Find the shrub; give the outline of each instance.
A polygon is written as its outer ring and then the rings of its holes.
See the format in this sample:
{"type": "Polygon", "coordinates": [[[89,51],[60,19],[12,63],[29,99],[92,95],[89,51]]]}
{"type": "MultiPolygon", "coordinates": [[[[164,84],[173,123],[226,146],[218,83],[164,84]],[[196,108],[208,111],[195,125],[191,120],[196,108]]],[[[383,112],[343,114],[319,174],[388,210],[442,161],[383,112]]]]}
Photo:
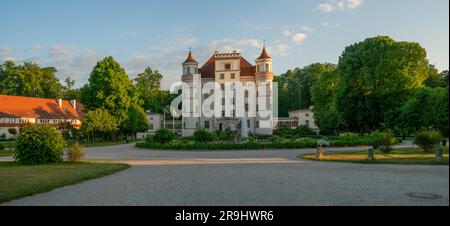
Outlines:
{"type": "Polygon", "coordinates": [[[5,148],[3,144],[0,144],[0,150],[4,150],[5,148]]]}
{"type": "Polygon", "coordinates": [[[250,136],[246,139],[246,143],[251,144],[257,144],[258,142],[258,138],[255,136],[250,136]]]}
{"type": "Polygon", "coordinates": [[[213,134],[209,132],[204,129],[198,129],[194,132],[193,137],[194,141],[201,143],[207,143],[214,140],[214,136],[213,134]]]}
{"type": "Polygon", "coordinates": [[[396,140],[392,133],[386,133],[374,132],[369,135],[369,140],[371,145],[376,149],[378,149],[384,153],[389,153],[392,151],[392,147],[390,147],[396,143],[396,140]]]}
{"type": "Polygon", "coordinates": [[[275,135],[271,137],[270,140],[273,144],[280,144],[282,142],[282,138],[279,136],[275,135]]]}
{"type": "Polygon", "coordinates": [[[435,131],[422,131],[417,133],[414,140],[415,144],[416,144],[423,149],[424,149],[425,152],[430,153],[435,146],[441,141],[442,137],[440,133],[435,131]]]}
{"type": "Polygon", "coordinates": [[[20,164],[31,165],[35,164],[50,163],[58,162],[62,161],[62,155],[64,150],[65,142],[63,136],[54,128],[50,126],[34,125],[28,125],[30,126],[23,127],[19,136],[17,140],[17,144],[15,150],[14,157],[16,161],[20,164]]]}
{"type": "Polygon", "coordinates": [[[235,136],[234,135],[232,132],[228,131],[216,131],[212,134],[214,135],[214,139],[217,140],[233,140],[235,136]]]}
{"type": "Polygon", "coordinates": [[[303,125],[298,127],[295,129],[295,135],[298,136],[302,137],[313,136],[317,135],[317,133],[308,126],[307,125],[303,125]]]}
{"type": "Polygon", "coordinates": [[[166,128],[162,128],[157,131],[156,131],[155,135],[154,135],[152,140],[156,142],[161,144],[165,144],[171,142],[174,138],[175,140],[175,134],[170,130],[166,128]]]}
{"type": "Polygon", "coordinates": [[[294,130],[290,127],[286,125],[282,125],[273,131],[273,135],[276,135],[281,137],[288,138],[293,137],[295,134],[295,130],[294,130]]]}
{"type": "Polygon", "coordinates": [[[85,154],[81,146],[77,141],[73,146],[69,148],[67,153],[68,159],[69,161],[74,162],[79,162],[85,155],[85,154]]]}

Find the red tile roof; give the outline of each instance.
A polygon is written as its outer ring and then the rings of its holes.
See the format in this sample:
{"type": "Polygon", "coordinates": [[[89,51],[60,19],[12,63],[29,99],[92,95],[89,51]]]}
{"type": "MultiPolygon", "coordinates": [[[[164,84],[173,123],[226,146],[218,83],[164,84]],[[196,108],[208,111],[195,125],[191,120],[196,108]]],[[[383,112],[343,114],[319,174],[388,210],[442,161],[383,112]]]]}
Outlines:
{"type": "Polygon", "coordinates": [[[258,59],[271,59],[271,58],[268,54],[265,47],[264,47],[260,56],[258,59]]]}
{"type": "Polygon", "coordinates": [[[62,100],[62,107],[59,107],[56,99],[38,98],[26,97],[18,96],[0,95],[0,117],[7,118],[31,118],[54,119],[81,119],[84,115],[83,109],[83,105],[79,103],[76,103],[76,110],[68,100],[62,100]]]}
{"type": "MultiPolygon", "coordinates": [[[[213,54],[208,60],[199,70],[199,72],[202,76],[202,78],[206,78],[213,79],[215,78],[215,57],[213,54]]],[[[241,76],[254,76],[256,71],[256,67],[251,64],[245,59],[242,57],[240,57],[240,62],[241,76]]]]}
{"type": "Polygon", "coordinates": [[[190,51],[188,56],[184,63],[192,62],[193,63],[197,63],[193,57],[193,55],[191,51],[190,51]]]}
{"type": "Polygon", "coordinates": [[[199,69],[199,73],[200,73],[202,78],[207,78],[214,79],[215,77],[215,60],[214,56],[215,55],[211,56],[205,64],[199,69]]]}

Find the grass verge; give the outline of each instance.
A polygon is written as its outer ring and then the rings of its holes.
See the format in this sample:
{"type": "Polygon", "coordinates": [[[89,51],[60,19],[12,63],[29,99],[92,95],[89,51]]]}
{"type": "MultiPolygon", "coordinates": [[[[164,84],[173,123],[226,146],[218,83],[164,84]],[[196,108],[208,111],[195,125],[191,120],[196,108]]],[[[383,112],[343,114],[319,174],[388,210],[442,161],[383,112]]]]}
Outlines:
{"type": "Polygon", "coordinates": [[[102,177],[128,168],[130,166],[125,164],[100,163],[90,162],[72,163],[68,162],[30,166],[23,166],[13,162],[0,162],[0,203],[6,202],[23,197],[52,190],[56,188],[78,183],[83,181],[102,177]]]}
{"type": "Polygon", "coordinates": [[[385,154],[377,150],[374,152],[374,156],[375,160],[371,161],[367,160],[368,155],[368,151],[359,151],[327,152],[324,156],[319,159],[315,154],[304,154],[300,156],[300,158],[310,160],[318,161],[343,162],[351,163],[370,164],[395,164],[438,165],[449,165],[449,149],[444,147],[444,160],[440,162],[435,161],[435,153],[424,153],[423,149],[415,148],[409,148],[407,149],[394,149],[390,154],[385,154]]]}
{"type": "Polygon", "coordinates": [[[0,150],[0,157],[5,156],[10,156],[14,155],[14,150],[0,150]]]}

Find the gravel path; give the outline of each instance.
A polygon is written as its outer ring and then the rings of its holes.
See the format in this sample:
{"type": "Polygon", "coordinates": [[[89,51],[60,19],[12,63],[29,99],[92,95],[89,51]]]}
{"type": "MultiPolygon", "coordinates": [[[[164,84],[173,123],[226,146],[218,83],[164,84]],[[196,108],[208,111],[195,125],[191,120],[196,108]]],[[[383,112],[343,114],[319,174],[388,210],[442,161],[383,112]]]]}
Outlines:
{"type": "MultiPolygon", "coordinates": [[[[131,144],[87,149],[87,160],[125,162],[133,165],[130,169],[105,177],[57,189],[47,193],[39,194],[10,202],[3,205],[129,205],[133,206],[146,205],[218,205],[222,206],[235,205],[254,205],[258,206],[291,205],[299,206],[306,205],[424,205],[449,205],[449,166],[385,165],[367,165],[340,163],[305,161],[297,159],[299,154],[315,151],[311,149],[293,150],[244,151],[153,151],[134,148],[131,144]],[[409,197],[407,193],[430,193],[441,195],[441,199],[422,199],[409,197]]],[[[351,148],[355,150],[362,150],[366,148],[351,148]]]]}

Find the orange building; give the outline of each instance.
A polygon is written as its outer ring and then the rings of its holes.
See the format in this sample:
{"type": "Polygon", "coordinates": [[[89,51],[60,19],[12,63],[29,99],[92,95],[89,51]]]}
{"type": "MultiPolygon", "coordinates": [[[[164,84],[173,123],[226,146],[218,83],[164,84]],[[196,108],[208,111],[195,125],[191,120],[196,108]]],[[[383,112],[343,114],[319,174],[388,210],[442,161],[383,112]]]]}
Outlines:
{"type": "Polygon", "coordinates": [[[76,127],[81,127],[81,121],[84,115],[82,104],[76,102],[76,100],[70,100],[39,98],[16,96],[0,95],[0,136],[4,136],[8,138],[15,136],[9,132],[13,129],[19,131],[21,125],[29,123],[34,124],[58,125],[62,123],[69,123],[76,127]]]}

